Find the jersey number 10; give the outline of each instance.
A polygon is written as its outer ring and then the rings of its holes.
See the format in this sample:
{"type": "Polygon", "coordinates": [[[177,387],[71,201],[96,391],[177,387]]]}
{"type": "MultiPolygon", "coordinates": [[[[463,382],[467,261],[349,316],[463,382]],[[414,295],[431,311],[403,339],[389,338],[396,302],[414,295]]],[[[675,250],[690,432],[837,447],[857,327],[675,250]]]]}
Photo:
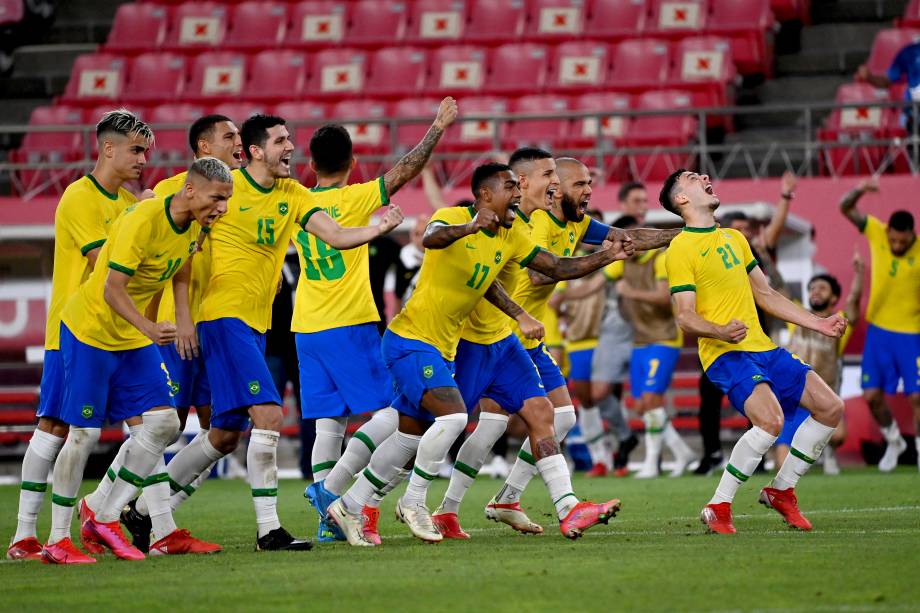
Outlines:
{"type": "Polygon", "coordinates": [[[322,279],[329,280],[334,280],[342,278],[346,272],[346,268],[343,257],[340,251],[331,247],[326,243],[312,236],[315,243],[315,252],[310,243],[311,235],[301,230],[296,237],[303,250],[304,260],[304,276],[309,280],[317,281],[322,279]]]}

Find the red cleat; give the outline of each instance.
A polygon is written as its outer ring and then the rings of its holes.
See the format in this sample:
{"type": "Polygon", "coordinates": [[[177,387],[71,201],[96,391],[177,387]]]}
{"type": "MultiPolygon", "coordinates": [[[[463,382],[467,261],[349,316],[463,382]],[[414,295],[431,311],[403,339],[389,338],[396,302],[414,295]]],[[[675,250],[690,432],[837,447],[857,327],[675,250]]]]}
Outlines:
{"type": "Polygon", "coordinates": [[[365,539],[375,545],[380,545],[382,541],[378,531],[379,509],[374,507],[364,506],[362,510],[363,525],[362,532],[365,539]]]}
{"type": "Polygon", "coordinates": [[[793,487],[782,491],[774,488],[766,487],[761,490],[759,501],[762,504],[777,511],[788,525],[793,528],[804,531],[810,531],[813,527],[809,520],[802,515],[797,504],[797,499],[793,487]]]}
{"type": "Polygon", "coordinates": [[[204,541],[191,536],[187,529],[178,529],[150,545],[149,555],[153,556],[162,555],[203,554],[210,554],[222,551],[222,547],[217,544],[204,541]]]}
{"type": "Polygon", "coordinates": [[[40,560],[42,556],[42,544],[34,537],[27,537],[10,545],[6,554],[7,559],[12,560],[40,560]]]}
{"type": "Polygon", "coordinates": [[[615,517],[620,508],[620,502],[617,498],[603,503],[581,502],[575,505],[560,523],[560,529],[565,538],[576,539],[583,535],[584,531],[600,523],[607,524],[609,520],[615,517]]]}
{"type": "Polygon", "coordinates": [[[94,555],[104,555],[106,551],[105,547],[90,533],[84,529],[85,525],[88,520],[95,520],[95,513],[87,506],[85,497],[80,500],[78,512],[81,526],[80,536],[81,544],[86,551],[94,555]]]}
{"type": "Polygon", "coordinates": [[[41,558],[44,564],[91,564],[96,563],[95,559],[85,554],[77,548],[69,537],[52,544],[47,544],[42,548],[41,558]]]}
{"type": "Polygon", "coordinates": [[[585,476],[590,478],[601,477],[606,477],[608,473],[608,470],[605,464],[600,463],[596,463],[590,470],[586,472],[585,476]]]}
{"type": "Polygon", "coordinates": [[[735,534],[736,530],[733,524],[731,506],[731,502],[725,502],[716,504],[707,504],[702,511],[700,517],[701,521],[708,527],[711,532],[721,534],[735,534]]]}
{"type": "Polygon", "coordinates": [[[80,500],[78,510],[79,516],[79,520],[81,524],[90,519],[95,519],[95,514],[93,510],[89,508],[86,502],[86,498],[85,497],[80,500]]]}
{"type": "Polygon", "coordinates": [[[621,468],[616,468],[614,471],[614,476],[617,477],[628,477],[630,473],[628,467],[619,467],[621,468]]]}
{"type": "Polygon", "coordinates": [[[118,558],[128,560],[142,560],[146,557],[142,552],[131,544],[122,532],[120,522],[116,520],[108,523],[103,523],[93,519],[89,519],[81,527],[81,539],[85,533],[87,539],[100,544],[110,549],[118,558]]]}
{"type": "Polygon", "coordinates": [[[461,527],[456,513],[439,513],[432,516],[433,521],[435,526],[444,538],[453,539],[470,539],[470,535],[464,531],[461,527]]]}

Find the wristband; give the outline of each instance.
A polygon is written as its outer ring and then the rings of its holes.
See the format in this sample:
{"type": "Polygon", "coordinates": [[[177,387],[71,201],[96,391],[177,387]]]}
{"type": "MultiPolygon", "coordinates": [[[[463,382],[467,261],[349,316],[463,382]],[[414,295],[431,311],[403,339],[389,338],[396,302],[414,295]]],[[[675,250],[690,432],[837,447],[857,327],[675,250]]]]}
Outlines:
{"type": "Polygon", "coordinates": [[[794,192],[787,192],[785,193],[781,193],[781,198],[788,200],[793,200],[795,196],[794,192]]]}

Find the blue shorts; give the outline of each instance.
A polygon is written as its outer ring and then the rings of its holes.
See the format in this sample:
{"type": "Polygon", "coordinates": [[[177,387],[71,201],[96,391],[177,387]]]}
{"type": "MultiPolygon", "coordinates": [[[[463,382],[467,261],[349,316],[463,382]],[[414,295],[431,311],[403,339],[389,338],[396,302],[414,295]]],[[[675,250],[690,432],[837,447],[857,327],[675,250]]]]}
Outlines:
{"type": "Polygon", "coordinates": [[[379,410],[388,407],[393,399],[393,383],[381,356],[381,338],[375,323],[366,323],[311,333],[296,333],[295,338],[299,367],[301,391],[301,409],[303,418],[328,418],[379,410]]]}
{"type": "Polygon", "coordinates": [[[191,407],[205,407],[211,405],[211,392],[204,363],[202,356],[188,360],[182,360],[174,344],[157,347],[170,374],[176,407],[184,409],[191,407]]]}
{"type": "Polygon", "coordinates": [[[427,390],[442,387],[458,387],[454,379],[455,363],[445,359],[435,347],[422,341],[404,338],[388,330],[384,333],[381,345],[383,360],[393,379],[396,395],[392,404],[400,413],[421,421],[434,421],[434,417],[421,406],[421,398],[427,390]]]}
{"type": "Polygon", "coordinates": [[[61,410],[64,393],[64,373],[62,357],[60,350],[45,350],[44,355],[44,360],[40,388],[39,406],[36,412],[37,418],[45,417],[61,420],[61,410]]]}
{"type": "Polygon", "coordinates": [[[248,409],[253,405],[268,404],[282,405],[281,399],[265,360],[265,334],[258,332],[239,319],[232,317],[198,323],[198,335],[209,381],[212,387],[212,406],[211,425],[225,430],[244,431],[249,427],[248,409]]]}
{"type": "Polygon", "coordinates": [[[559,367],[550,353],[542,341],[537,347],[526,350],[537,369],[545,389],[548,392],[567,385],[566,381],[561,372],[559,367]]]}
{"type": "Polygon", "coordinates": [[[656,344],[636,347],[632,350],[630,362],[630,379],[631,393],[636,399],[646,393],[664,394],[670,385],[672,378],[680,353],[679,348],[656,344]]]}
{"type": "Polygon", "coordinates": [[[811,367],[794,357],[784,348],[776,348],[771,350],[762,352],[730,351],[718,357],[705,371],[710,380],[727,395],[733,407],[744,415],[744,403],[758,383],[768,383],[777,398],[786,417],[790,419],[798,407],[804,388],[807,374],[811,367]]]}
{"type": "Polygon", "coordinates": [[[516,413],[522,408],[525,400],[535,397],[545,397],[546,393],[538,372],[533,362],[519,340],[513,333],[505,338],[489,345],[460,340],[458,345],[456,357],[456,381],[468,411],[472,412],[482,397],[493,399],[508,413],[516,413]]]}
{"type": "Polygon", "coordinates": [[[590,381],[592,372],[592,363],[594,352],[594,348],[567,352],[570,364],[569,379],[575,381],[590,381]]]}
{"type": "Polygon", "coordinates": [[[791,446],[794,435],[798,428],[810,414],[804,407],[798,407],[792,417],[786,419],[781,433],[774,444],[781,445],[791,446]]]}
{"type": "Polygon", "coordinates": [[[899,380],[903,380],[904,392],[908,394],[920,392],[920,333],[916,334],[892,332],[870,324],[867,329],[862,360],[862,372],[861,383],[862,389],[882,389],[885,394],[893,394],[897,392],[899,380]]]}
{"type": "Polygon", "coordinates": [[[158,407],[174,407],[170,375],[156,346],[152,345],[130,350],[110,351],[97,348],[81,342],[62,323],[60,337],[61,354],[64,370],[64,392],[61,413],[61,420],[73,426],[88,428],[101,428],[105,422],[116,422],[140,415],[146,411],[158,407]]]}

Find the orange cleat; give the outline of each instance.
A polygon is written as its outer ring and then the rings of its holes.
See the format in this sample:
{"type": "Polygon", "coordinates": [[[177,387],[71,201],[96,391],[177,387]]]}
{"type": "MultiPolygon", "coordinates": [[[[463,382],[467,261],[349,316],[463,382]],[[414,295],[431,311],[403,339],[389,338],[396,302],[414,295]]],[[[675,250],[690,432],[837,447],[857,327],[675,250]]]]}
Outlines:
{"type": "Polygon", "coordinates": [[[586,472],[585,476],[590,478],[601,477],[606,477],[608,473],[607,467],[602,463],[596,463],[591,469],[586,472]]]}
{"type": "Polygon", "coordinates": [[[378,531],[379,509],[374,507],[364,506],[362,510],[363,525],[362,532],[365,539],[375,545],[380,545],[382,541],[378,531]]]}
{"type": "Polygon", "coordinates": [[[470,539],[470,535],[464,531],[461,527],[456,513],[439,513],[432,516],[435,526],[444,538],[453,539],[459,539],[466,540],[470,539]]]}
{"type": "Polygon", "coordinates": [[[52,544],[47,544],[42,548],[41,558],[44,564],[91,564],[96,563],[95,559],[85,554],[77,548],[69,537],[52,544]]]}
{"type": "Polygon", "coordinates": [[[168,535],[150,545],[149,555],[153,556],[164,555],[199,554],[210,554],[217,553],[222,551],[222,547],[217,544],[208,542],[192,537],[187,529],[177,529],[168,535]]]}
{"type": "Polygon", "coordinates": [[[709,528],[710,532],[721,534],[735,534],[736,530],[733,524],[731,506],[731,502],[725,502],[716,504],[707,504],[702,511],[700,515],[701,521],[709,528]]]}
{"type": "Polygon", "coordinates": [[[560,523],[560,529],[565,538],[576,539],[583,535],[584,531],[600,523],[607,524],[609,520],[615,517],[620,508],[620,502],[617,498],[603,503],[580,502],[574,506],[560,523]]]}
{"type": "Polygon", "coordinates": [[[7,559],[12,560],[40,560],[42,556],[42,544],[34,537],[27,537],[10,545],[6,554],[7,559]]]}
{"type": "Polygon", "coordinates": [[[116,520],[108,523],[103,523],[93,519],[89,519],[81,527],[81,540],[86,534],[86,539],[100,544],[112,550],[116,557],[126,560],[145,560],[145,555],[128,541],[121,529],[120,521],[116,520]]]}
{"type": "Polygon", "coordinates": [[[761,490],[759,501],[762,504],[777,511],[788,525],[793,528],[804,531],[810,531],[813,527],[809,520],[802,515],[797,504],[797,499],[793,487],[782,491],[774,488],[766,487],[761,490]]]}

